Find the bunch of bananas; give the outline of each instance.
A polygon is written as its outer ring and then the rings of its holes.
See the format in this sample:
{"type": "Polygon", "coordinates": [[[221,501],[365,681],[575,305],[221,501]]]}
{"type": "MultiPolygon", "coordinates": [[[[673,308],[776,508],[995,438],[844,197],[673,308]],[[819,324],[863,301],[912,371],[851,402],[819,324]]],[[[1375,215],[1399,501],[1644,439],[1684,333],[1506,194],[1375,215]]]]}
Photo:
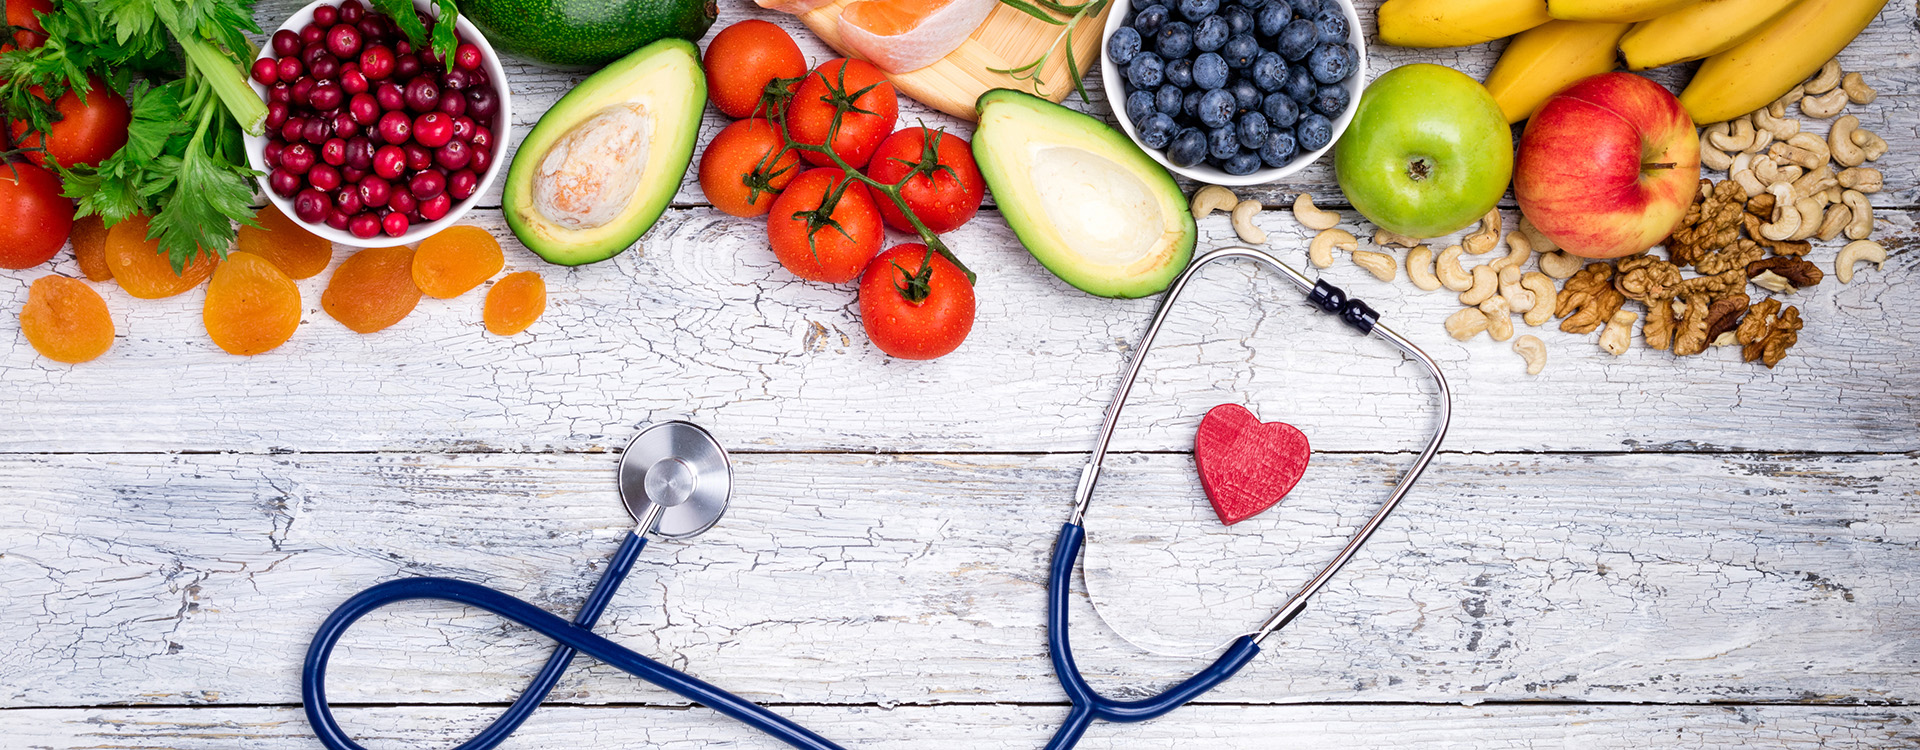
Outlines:
{"type": "Polygon", "coordinates": [[[1692,60],[1705,60],[1679,99],[1697,124],[1723,121],[1768,104],[1818,70],[1871,22],[1888,0],[1387,0],[1378,10],[1379,35],[1386,44],[1411,47],[1467,46],[1509,36],[1514,37],[1484,83],[1511,123],[1525,119],[1551,95],[1575,81],[1616,68],[1616,48],[1630,69],[1641,70],[1692,60]]]}

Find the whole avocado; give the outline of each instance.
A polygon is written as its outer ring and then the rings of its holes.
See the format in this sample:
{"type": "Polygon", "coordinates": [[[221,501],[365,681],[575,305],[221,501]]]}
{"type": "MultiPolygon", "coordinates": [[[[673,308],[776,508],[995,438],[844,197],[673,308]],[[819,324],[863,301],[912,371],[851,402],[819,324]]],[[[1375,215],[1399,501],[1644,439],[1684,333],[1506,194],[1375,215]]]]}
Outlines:
{"type": "Polygon", "coordinates": [[[597,67],[620,58],[641,47],[666,37],[698,41],[717,18],[717,0],[466,0],[460,3],[461,13],[483,30],[490,43],[552,66],[597,67]]]}

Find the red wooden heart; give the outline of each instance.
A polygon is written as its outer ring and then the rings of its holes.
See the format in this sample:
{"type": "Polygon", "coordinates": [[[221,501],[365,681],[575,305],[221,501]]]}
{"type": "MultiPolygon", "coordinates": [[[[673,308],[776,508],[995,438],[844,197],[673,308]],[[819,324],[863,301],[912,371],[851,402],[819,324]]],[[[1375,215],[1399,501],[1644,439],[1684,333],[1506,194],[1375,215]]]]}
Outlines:
{"type": "Polygon", "coordinates": [[[1222,404],[1211,409],[1202,420],[1196,435],[1194,454],[1202,486],[1221,521],[1229,526],[1256,515],[1275,505],[1291,491],[1302,477],[1310,457],[1309,441],[1300,430],[1286,423],[1263,423],[1247,409],[1235,404],[1222,404]]]}

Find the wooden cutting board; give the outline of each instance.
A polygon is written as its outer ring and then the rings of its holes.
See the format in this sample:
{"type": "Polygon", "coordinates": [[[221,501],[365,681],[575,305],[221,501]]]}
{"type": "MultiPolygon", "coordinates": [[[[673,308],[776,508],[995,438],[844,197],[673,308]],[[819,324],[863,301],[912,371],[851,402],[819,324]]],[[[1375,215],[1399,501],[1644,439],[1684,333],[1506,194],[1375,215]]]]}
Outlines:
{"type": "MultiPolygon", "coordinates": [[[[1065,28],[1048,24],[1001,3],[960,47],[932,65],[908,73],[887,75],[901,93],[943,112],[968,121],[976,120],[975,103],[980,95],[993,88],[1011,88],[1036,93],[1058,103],[1074,90],[1064,55],[1057,52],[1040,74],[1046,85],[1036,88],[1032,82],[989,71],[1022,67],[1041,56],[1065,28]]],[[[1105,20],[1111,4],[1099,14],[1083,19],[1073,31],[1073,51],[1079,71],[1094,76],[1105,20]]],[[[827,44],[847,56],[860,57],[843,44],[838,31],[838,19],[843,8],[856,0],[840,0],[801,15],[800,19],[827,44]]]]}

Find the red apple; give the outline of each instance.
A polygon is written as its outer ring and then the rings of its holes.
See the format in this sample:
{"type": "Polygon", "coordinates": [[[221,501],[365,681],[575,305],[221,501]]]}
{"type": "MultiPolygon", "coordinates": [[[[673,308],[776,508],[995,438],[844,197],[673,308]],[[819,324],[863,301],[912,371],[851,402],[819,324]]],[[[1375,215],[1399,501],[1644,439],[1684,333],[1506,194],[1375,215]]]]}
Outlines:
{"type": "Polygon", "coordinates": [[[1680,221],[1695,195],[1699,178],[1699,140],[1693,122],[1677,98],[1661,86],[1645,78],[1621,71],[1584,78],[1549,98],[1530,119],[1519,143],[1514,172],[1514,191],[1522,213],[1546,236],[1571,254],[1606,260],[1639,253],[1662,241],[1680,221]]]}

